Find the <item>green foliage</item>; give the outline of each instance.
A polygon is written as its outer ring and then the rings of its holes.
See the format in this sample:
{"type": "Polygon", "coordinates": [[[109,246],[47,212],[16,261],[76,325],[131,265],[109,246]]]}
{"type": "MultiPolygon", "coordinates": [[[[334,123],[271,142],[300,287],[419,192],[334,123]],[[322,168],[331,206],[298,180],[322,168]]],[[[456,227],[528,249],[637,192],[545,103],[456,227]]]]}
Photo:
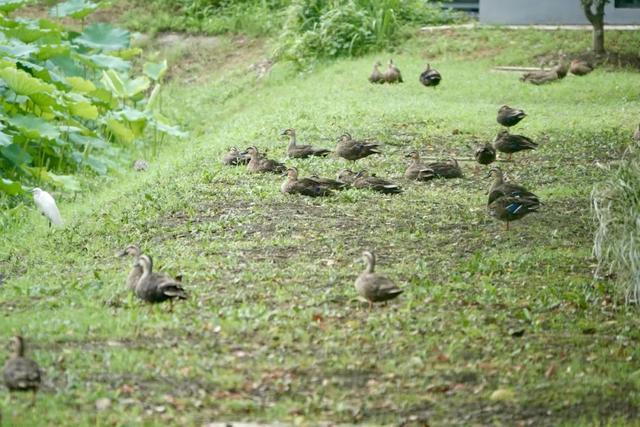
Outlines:
{"type": "Polygon", "coordinates": [[[422,25],[447,23],[452,21],[457,15],[426,2],[417,0],[376,0],[372,1],[358,0],[341,1],[333,0],[294,0],[287,10],[287,17],[276,53],[279,59],[289,60],[304,68],[317,59],[345,56],[358,56],[375,49],[386,48],[396,43],[401,39],[403,26],[407,24],[422,25]]]}
{"type": "Polygon", "coordinates": [[[596,186],[592,194],[593,209],[598,226],[594,242],[594,254],[598,257],[598,274],[613,274],[619,286],[627,301],[636,304],[640,303],[640,146],[632,145],[628,149],[621,161],[616,167],[612,168],[610,177],[604,182],[596,186]]]}
{"type": "MultiPolygon", "coordinates": [[[[0,19],[0,31],[5,39],[0,49],[0,172],[0,195],[18,195],[25,186],[44,182],[65,187],[70,190],[77,188],[77,182],[70,175],[86,169],[98,174],[104,174],[117,165],[126,145],[142,140],[147,129],[152,130],[158,141],[165,134],[175,135],[179,132],[163,123],[157,108],[147,108],[145,95],[153,81],[147,76],[130,78],[128,71],[131,67],[129,59],[139,52],[129,48],[129,32],[106,24],[94,24],[77,33],[68,31],[54,22],[46,20],[14,19],[3,15],[0,19]]],[[[53,7],[59,16],[71,16],[81,20],[98,5],[82,0],[72,0],[53,7]]],[[[145,69],[159,89],[159,80],[166,69],[166,63],[146,65],[145,69]]],[[[25,2],[5,2],[0,5],[0,10],[8,11],[25,2]]]]}

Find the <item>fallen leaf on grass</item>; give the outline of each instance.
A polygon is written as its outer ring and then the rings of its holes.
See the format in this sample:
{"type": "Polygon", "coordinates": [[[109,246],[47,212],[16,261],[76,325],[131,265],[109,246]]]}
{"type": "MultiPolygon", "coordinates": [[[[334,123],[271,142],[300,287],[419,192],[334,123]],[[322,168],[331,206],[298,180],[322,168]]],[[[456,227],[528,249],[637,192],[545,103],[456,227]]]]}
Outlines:
{"type": "Polygon", "coordinates": [[[101,411],[108,409],[111,405],[112,404],[111,399],[107,398],[101,398],[97,400],[96,400],[95,404],[96,410],[101,411]]]}
{"type": "Polygon", "coordinates": [[[515,394],[513,390],[509,389],[497,389],[491,394],[490,399],[490,400],[495,401],[509,401],[514,399],[515,398],[515,394]]]}

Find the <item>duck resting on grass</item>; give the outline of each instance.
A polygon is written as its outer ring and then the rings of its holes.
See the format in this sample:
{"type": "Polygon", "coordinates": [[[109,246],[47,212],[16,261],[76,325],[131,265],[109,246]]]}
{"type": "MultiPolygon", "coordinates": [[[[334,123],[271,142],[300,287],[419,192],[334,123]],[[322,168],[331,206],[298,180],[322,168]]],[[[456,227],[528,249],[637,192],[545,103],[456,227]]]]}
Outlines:
{"type": "Polygon", "coordinates": [[[497,122],[503,126],[508,127],[512,127],[518,123],[527,116],[525,112],[520,109],[512,108],[504,104],[498,111],[497,122]]]}
{"type": "Polygon", "coordinates": [[[222,162],[224,165],[231,166],[246,165],[250,160],[249,156],[239,151],[236,147],[232,147],[223,157],[222,162]]]}
{"type": "Polygon", "coordinates": [[[496,160],[496,151],[494,147],[489,143],[485,143],[484,145],[476,148],[474,152],[474,157],[479,164],[484,165],[488,165],[496,160]]]}
{"type": "Polygon", "coordinates": [[[384,302],[398,297],[403,291],[399,288],[388,278],[374,272],[376,262],[376,258],[373,252],[367,251],[363,251],[362,256],[366,264],[366,268],[358,277],[355,282],[356,289],[359,295],[368,301],[369,305],[370,310],[374,302],[384,302]]]}
{"type": "Polygon", "coordinates": [[[281,135],[289,137],[289,144],[287,150],[288,156],[291,158],[306,158],[312,156],[325,156],[332,151],[327,149],[321,148],[317,148],[310,145],[297,145],[296,135],[296,131],[290,128],[283,131],[281,135]]]}
{"type": "Polygon", "coordinates": [[[336,155],[350,161],[355,161],[373,154],[380,154],[379,148],[379,144],[371,142],[354,140],[349,133],[344,133],[340,138],[335,151],[336,155]]]}
{"type": "Polygon", "coordinates": [[[258,173],[282,173],[286,170],[286,166],[283,164],[274,160],[267,158],[260,154],[258,150],[255,146],[251,146],[246,149],[244,153],[248,155],[250,159],[247,165],[247,169],[251,172],[258,173]]]}
{"type": "Polygon", "coordinates": [[[452,158],[446,161],[434,162],[428,163],[426,166],[432,171],[435,178],[442,178],[446,179],[457,178],[463,178],[463,173],[456,159],[452,158]]]}
{"type": "Polygon", "coordinates": [[[404,157],[412,158],[411,163],[410,163],[404,173],[404,177],[407,179],[421,181],[427,181],[435,178],[434,171],[422,162],[420,158],[420,154],[416,151],[412,151],[404,157]]]}
{"type": "Polygon", "coordinates": [[[385,83],[385,79],[383,74],[381,73],[379,69],[382,65],[380,61],[376,61],[373,66],[373,70],[368,79],[370,83],[382,84],[385,83]]]}
{"type": "Polygon", "coordinates": [[[338,172],[338,179],[349,184],[354,188],[359,189],[367,189],[385,194],[395,194],[402,193],[402,188],[398,185],[388,180],[369,175],[368,171],[364,170],[356,173],[348,169],[343,169],[338,172]]]}
{"type": "Polygon", "coordinates": [[[573,74],[577,76],[583,76],[590,73],[594,70],[594,66],[587,61],[578,59],[573,59],[570,65],[569,71],[573,74]]]}
{"type": "Polygon", "coordinates": [[[296,167],[292,167],[287,170],[287,178],[281,186],[281,192],[284,194],[299,194],[311,197],[322,197],[329,196],[333,194],[332,190],[326,186],[322,185],[318,182],[312,179],[307,178],[299,179],[298,176],[298,171],[296,167]]]}
{"type": "Polygon", "coordinates": [[[508,154],[507,160],[510,161],[513,153],[525,150],[535,150],[539,145],[526,136],[520,135],[510,134],[508,130],[504,129],[499,132],[494,141],[494,147],[497,151],[508,154]]]}
{"type": "Polygon", "coordinates": [[[187,299],[187,293],[179,282],[162,273],[153,273],[153,262],[151,256],[141,254],[133,268],[141,267],[142,274],[136,286],[135,293],[138,298],[149,303],[160,303],[168,300],[172,311],[174,299],[187,299]]]}
{"type": "Polygon", "coordinates": [[[11,354],[4,366],[3,373],[4,382],[10,393],[15,392],[32,392],[32,397],[31,406],[35,405],[36,398],[36,394],[41,384],[41,371],[37,363],[31,359],[25,357],[25,346],[24,339],[20,336],[14,336],[11,340],[11,354]]]}

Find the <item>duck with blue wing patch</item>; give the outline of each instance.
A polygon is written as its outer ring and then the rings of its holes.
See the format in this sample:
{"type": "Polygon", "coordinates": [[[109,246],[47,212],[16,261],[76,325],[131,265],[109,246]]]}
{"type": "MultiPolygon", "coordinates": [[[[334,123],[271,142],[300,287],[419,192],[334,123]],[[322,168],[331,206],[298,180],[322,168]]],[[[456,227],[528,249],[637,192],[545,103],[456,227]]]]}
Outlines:
{"type": "Polygon", "coordinates": [[[540,203],[537,199],[524,197],[510,196],[504,196],[496,199],[488,205],[488,211],[491,216],[506,223],[506,230],[509,230],[509,223],[522,218],[532,212],[536,212],[540,205],[540,203]]]}

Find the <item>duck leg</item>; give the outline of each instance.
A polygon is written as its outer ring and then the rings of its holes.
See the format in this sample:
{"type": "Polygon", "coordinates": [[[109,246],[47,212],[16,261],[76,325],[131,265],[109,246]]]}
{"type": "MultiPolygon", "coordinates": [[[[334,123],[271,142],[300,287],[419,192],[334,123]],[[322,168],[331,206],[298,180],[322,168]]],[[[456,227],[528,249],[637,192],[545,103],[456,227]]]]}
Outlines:
{"type": "Polygon", "coordinates": [[[507,159],[507,161],[512,161],[512,153],[509,153],[507,159]]]}
{"type": "Polygon", "coordinates": [[[506,231],[509,231],[509,221],[506,221],[506,231]]]}
{"type": "Polygon", "coordinates": [[[36,403],[36,399],[37,391],[35,390],[33,390],[31,400],[30,407],[35,407],[36,403]]]}
{"type": "Polygon", "coordinates": [[[368,301],[369,305],[369,311],[371,311],[373,306],[372,302],[370,301],[368,301]]]}

